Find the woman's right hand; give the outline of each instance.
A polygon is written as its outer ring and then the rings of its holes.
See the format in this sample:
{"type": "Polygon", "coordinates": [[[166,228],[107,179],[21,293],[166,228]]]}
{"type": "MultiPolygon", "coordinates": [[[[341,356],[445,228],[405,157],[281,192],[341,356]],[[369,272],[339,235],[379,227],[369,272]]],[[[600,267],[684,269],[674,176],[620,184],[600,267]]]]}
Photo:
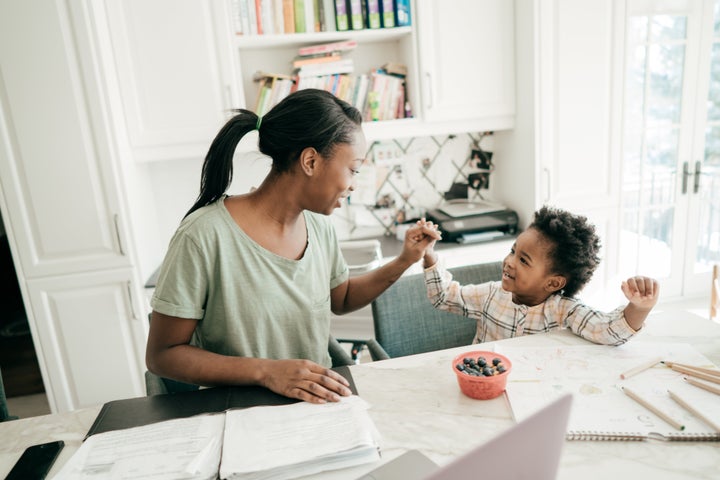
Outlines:
{"type": "Polygon", "coordinates": [[[281,395],[291,398],[295,398],[312,403],[336,402],[341,400],[341,396],[348,396],[352,394],[348,382],[343,376],[332,370],[308,360],[266,360],[264,363],[261,384],[267,388],[281,395]]]}

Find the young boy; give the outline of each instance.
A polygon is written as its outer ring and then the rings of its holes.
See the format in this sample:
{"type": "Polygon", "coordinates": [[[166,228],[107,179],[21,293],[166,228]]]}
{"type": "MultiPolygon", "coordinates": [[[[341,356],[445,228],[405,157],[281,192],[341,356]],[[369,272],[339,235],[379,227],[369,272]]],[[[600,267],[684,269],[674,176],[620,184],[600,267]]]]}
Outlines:
{"type": "MultiPolygon", "coordinates": [[[[624,343],[641,329],[647,316],[658,300],[659,286],[656,280],[641,276],[632,277],[622,283],[621,288],[630,303],[607,313],[600,312],[581,303],[575,296],[588,282],[599,263],[598,251],[600,243],[593,226],[584,218],[559,209],[544,207],[536,212],[532,224],[519,236],[503,262],[502,281],[463,286],[452,280],[452,275],[437,264],[438,257],[431,245],[424,254],[424,273],[428,297],[435,308],[477,319],[477,329],[473,344],[548,331],[559,328],[570,328],[572,332],[594,343],[616,345],[624,343]]],[[[434,227],[430,222],[424,222],[425,226],[434,227]]]]}

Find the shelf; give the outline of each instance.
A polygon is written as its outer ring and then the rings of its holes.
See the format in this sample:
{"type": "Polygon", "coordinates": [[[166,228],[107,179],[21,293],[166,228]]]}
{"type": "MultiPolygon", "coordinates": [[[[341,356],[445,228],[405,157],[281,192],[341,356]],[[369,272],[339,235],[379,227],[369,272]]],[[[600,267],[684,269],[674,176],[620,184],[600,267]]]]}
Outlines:
{"type": "Polygon", "coordinates": [[[363,43],[380,42],[406,37],[412,33],[412,26],[381,29],[369,29],[354,31],[321,32],[288,34],[236,36],[235,41],[235,46],[241,50],[274,47],[284,47],[308,44],[325,43],[347,40],[356,40],[363,43]]]}
{"type": "Polygon", "coordinates": [[[477,132],[507,130],[514,128],[515,119],[513,114],[504,116],[481,118],[476,119],[450,122],[427,122],[416,118],[402,119],[374,122],[363,122],[363,130],[368,142],[423,136],[458,134],[468,132],[477,132]]]}

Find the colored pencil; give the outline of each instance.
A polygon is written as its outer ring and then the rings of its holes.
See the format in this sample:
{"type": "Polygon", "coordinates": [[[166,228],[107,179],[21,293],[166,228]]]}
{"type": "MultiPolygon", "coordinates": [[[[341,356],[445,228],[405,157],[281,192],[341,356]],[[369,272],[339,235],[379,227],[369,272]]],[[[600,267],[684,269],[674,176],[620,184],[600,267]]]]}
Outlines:
{"type": "Polygon", "coordinates": [[[678,422],[667,414],[662,411],[641,397],[636,393],[626,387],[621,387],[624,393],[639,404],[647,409],[675,428],[679,430],[684,430],[685,426],[678,422]]]}
{"type": "Polygon", "coordinates": [[[717,388],[711,385],[706,384],[688,377],[682,377],[689,383],[697,387],[716,394],[720,396],[720,388],[717,388]]]}
{"type": "Polygon", "coordinates": [[[690,368],[681,367],[677,365],[672,365],[672,369],[681,373],[705,380],[713,383],[720,384],[720,376],[716,376],[703,373],[694,369],[690,368]]]}
{"type": "Polygon", "coordinates": [[[674,366],[695,370],[699,372],[714,376],[720,377],[720,370],[694,366],[675,362],[663,361],[664,364],[671,368],[674,366]]]}
{"type": "Polygon", "coordinates": [[[695,416],[704,422],[712,427],[715,431],[720,432],[720,426],[704,415],[695,408],[689,404],[675,393],[668,389],[668,393],[672,399],[695,416]]]}
{"type": "Polygon", "coordinates": [[[626,379],[650,368],[662,361],[662,357],[658,357],[637,366],[627,371],[620,374],[620,378],[626,379]]]}

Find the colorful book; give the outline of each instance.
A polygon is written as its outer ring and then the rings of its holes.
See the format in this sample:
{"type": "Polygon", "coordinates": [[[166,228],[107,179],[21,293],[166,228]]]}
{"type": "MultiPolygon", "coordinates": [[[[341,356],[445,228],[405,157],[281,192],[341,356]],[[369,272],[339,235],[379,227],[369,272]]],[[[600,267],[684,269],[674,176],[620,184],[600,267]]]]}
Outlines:
{"type": "Polygon", "coordinates": [[[345,31],[349,30],[350,24],[350,19],[348,13],[348,6],[345,0],[335,0],[336,27],[337,31],[345,31]]]}
{"type": "Polygon", "coordinates": [[[349,0],[349,10],[350,26],[352,30],[360,30],[364,29],[363,12],[361,0],[349,0]]]}
{"type": "Polygon", "coordinates": [[[335,0],[319,0],[319,7],[322,14],[321,23],[322,27],[322,31],[332,32],[333,31],[337,31],[335,11],[335,0]]]}
{"type": "Polygon", "coordinates": [[[295,33],[305,33],[306,30],[305,0],[294,0],[294,7],[295,29],[295,33]]]}
{"type": "Polygon", "coordinates": [[[261,36],[264,32],[263,29],[262,6],[262,0],[254,0],[256,15],[256,22],[257,34],[261,36]]]}
{"type": "Polygon", "coordinates": [[[307,56],[299,57],[293,61],[293,68],[299,68],[307,65],[325,63],[331,62],[338,61],[342,59],[340,54],[336,53],[333,53],[329,55],[315,56],[307,56]]]}
{"type": "Polygon", "coordinates": [[[298,77],[301,78],[311,76],[321,76],[351,73],[354,71],[354,64],[352,59],[342,59],[341,61],[334,62],[306,65],[300,68],[297,72],[298,77]]]}
{"type": "Polygon", "coordinates": [[[294,4],[294,0],[282,0],[283,29],[284,33],[295,33],[295,27],[294,4]]]}
{"type": "MultiPolygon", "coordinates": [[[[381,28],[381,21],[380,4],[381,0],[366,0],[366,7],[367,27],[370,29],[376,29],[381,28]]],[[[383,2],[386,0],[382,0],[383,2]]]]}
{"type": "Polygon", "coordinates": [[[395,25],[398,27],[408,26],[411,25],[410,6],[411,0],[394,0],[395,14],[395,25]]]}
{"type": "Polygon", "coordinates": [[[245,3],[247,7],[248,17],[249,35],[258,35],[257,24],[257,15],[258,13],[256,9],[256,5],[255,0],[247,0],[243,3],[245,3]]]}
{"type": "Polygon", "coordinates": [[[305,56],[322,54],[326,54],[334,52],[347,51],[351,50],[357,47],[357,40],[348,40],[346,41],[334,42],[325,44],[315,45],[299,48],[298,53],[299,56],[305,56]]]}
{"type": "Polygon", "coordinates": [[[381,19],[382,27],[385,28],[390,28],[395,27],[396,23],[395,22],[395,0],[380,0],[381,19]]]}

